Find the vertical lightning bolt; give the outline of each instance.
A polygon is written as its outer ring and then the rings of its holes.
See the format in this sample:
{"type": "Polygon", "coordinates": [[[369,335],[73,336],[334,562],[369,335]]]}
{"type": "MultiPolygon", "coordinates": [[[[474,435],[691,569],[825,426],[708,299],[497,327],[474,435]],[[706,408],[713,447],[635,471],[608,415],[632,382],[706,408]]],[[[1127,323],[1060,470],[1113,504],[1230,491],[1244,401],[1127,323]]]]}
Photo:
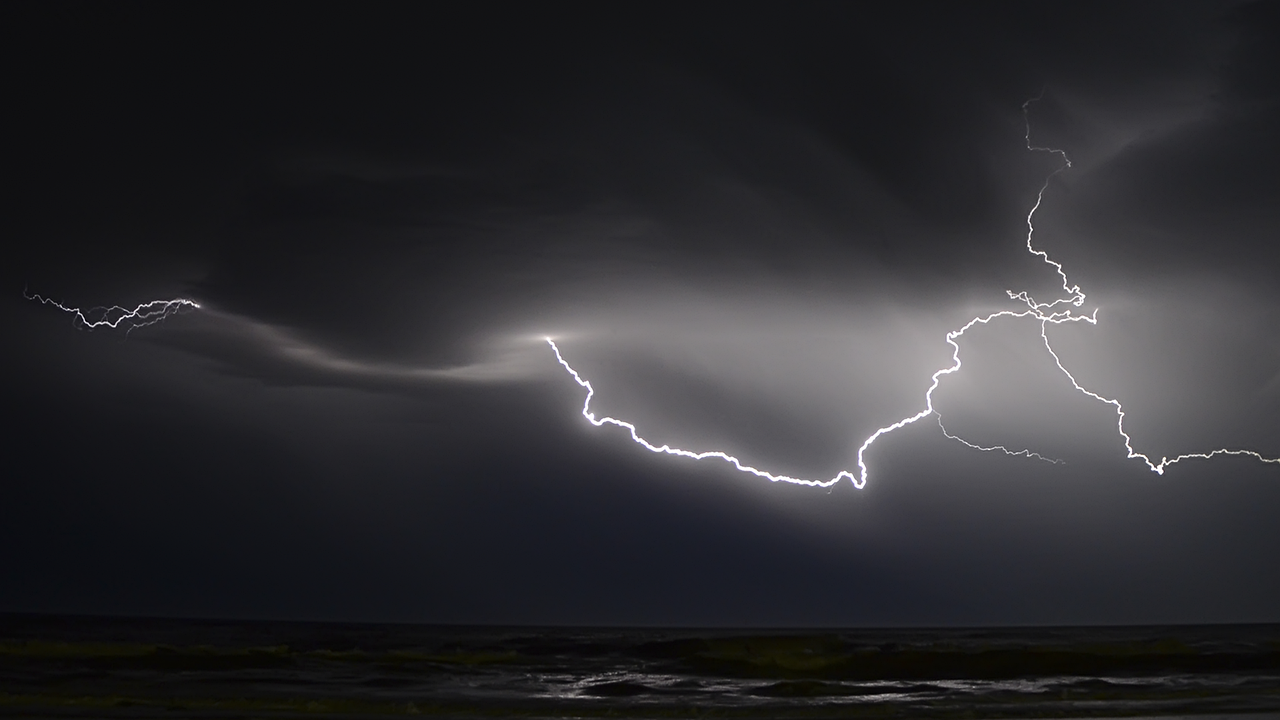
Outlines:
{"type": "Polygon", "coordinates": [[[1222,448],[1203,453],[1188,453],[1154,463],[1147,455],[1135,451],[1123,424],[1125,414],[1120,402],[1096,393],[1082,386],[1063,364],[1049,342],[1048,329],[1050,324],[1082,322],[1097,325],[1097,309],[1087,315],[1073,310],[1082,306],[1086,297],[1078,285],[1071,284],[1063,266],[1034,245],[1034,217],[1053,178],[1073,166],[1066,152],[1060,149],[1036,146],[1032,143],[1029,108],[1039,97],[1026,101],[1022,106],[1025,130],[1025,143],[1028,151],[1050,153],[1062,161],[1045,179],[1026,217],[1026,250],[1052,267],[1061,280],[1064,295],[1049,302],[1038,302],[1026,291],[1005,291],[1009,298],[1026,306],[1022,311],[1006,310],[974,318],[958,329],[947,333],[945,340],[953,349],[951,365],[935,372],[925,393],[923,410],[878,429],[863,441],[857,452],[858,474],[843,470],[829,480],[809,480],[769,472],[744,464],[737,458],[721,451],[688,451],[665,444],[658,446],[643,438],[632,423],[610,417],[597,418],[590,406],[594,393],[593,386],[569,365],[552,339],[546,339],[557,359],[578,384],[587,390],[582,415],[595,426],[614,425],[628,430],[633,441],[650,451],[698,460],[718,459],[733,465],[737,470],[773,481],[828,488],[846,477],[859,489],[865,486],[869,472],[865,459],[866,451],[881,437],[935,414],[944,436],[977,450],[1031,458],[1054,463],[1062,462],[1025,449],[1014,451],[1002,445],[984,446],[970,442],[948,432],[933,405],[933,395],[943,377],[958,372],[962,366],[958,340],[972,327],[1003,318],[1028,318],[1038,321],[1044,345],[1056,365],[1076,390],[1093,399],[1114,406],[1117,414],[1117,429],[1124,442],[1129,459],[1141,459],[1154,472],[1162,475],[1166,467],[1186,459],[1208,459],[1221,455],[1249,456],[1265,463],[1280,464],[1280,458],[1268,458],[1252,450],[1222,448]]]}
{"type": "Polygon", "coordinates": [[[54,300],[35,294],[29,294],[24,289],[24,298],[57,308],[72,315],[74,323],[92,330],[103,327],[116,329],[123,325],[127,328],[126,333],[137,328],[155,324],[174,314],[193,309],[200,309],[200,305],[194,301],[182,298],[152,301],[140,304],[131,309],[120,306],[96,307],[85,310],[64,305],[54,300]]]}

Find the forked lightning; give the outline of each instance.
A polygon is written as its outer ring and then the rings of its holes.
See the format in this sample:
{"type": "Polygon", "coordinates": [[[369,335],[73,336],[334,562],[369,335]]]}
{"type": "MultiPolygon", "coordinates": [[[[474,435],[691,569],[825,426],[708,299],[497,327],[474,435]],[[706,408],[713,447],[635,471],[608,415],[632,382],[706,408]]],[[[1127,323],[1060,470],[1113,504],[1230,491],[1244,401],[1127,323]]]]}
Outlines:
{"type": "Polygon", "coordinates": [[[972,327],[1001,318],[1033,318],[1039,321],[1041,338],[1059,370],[1066,376],[1076,390],[1098,401],[1114,406],[1117,416],[1117,429],[1123,440],[1130,459],[1139,458],[1154,472],[1162,475],[1166,467],[1183,460],[1195,458],[1207,459],[1220,455],[1240,455],[1252,457],[1264,463],[1280,464],[1280,458],[1268,458],[1255,451],[1223,448],[1203,453],[1189,453],[1155,462],[1147,455],[1135,451],[1123,425],[1125,414],[1119,401],[1098,394],[1082,386],[1066,368],[1050,343],[1047,329],[1050,324],[1077,322],[1097,323],[1097,311],[1087,314],[1075,311],[1083,305],[1086,297],[1077,284],[1072,286],[1062,265],[1034,246],[1034,216],[1040,207],[1053,176],[1073,166],[1064,150],[1032,145],[1029,110],[1036,98],[1023,103],[1026,148],[1030,151],[1050,153],[1059,157],[1062,163],[1047,176],[1026,218],[1026,249],[1052,267],[1060,277],[1065,295],[1049,302],[1038,302],[1026,292],[1006,291],[1009,298],[1025,305],[1025,310],[1008,310],[974,318],[957,330],[947,333],[944,340],[953,347],[952,365],[934,373],[925,395],[924,408],[917,413],[878,429],[863,442],[857,453],[858,475],[844,469],[828,480],[810,480],[769,472],[744,464],[736,457],[718,450],[697,452],[652,443],[641,436],[633,424],[610,417],[597,418],[590,408],[595,388],[565,360],[553,339],[546,338],[558,361],[587,392],[582,411],[583,416],[596,427],[608,424],[626,429],[636,443],[650,451],[699,460],[712,458],[731,463],[737,470],[773,481],[828,488],[846,477],[859,489],[865,486],[869,472],[865,460],[866,452],[878,438],[932,415],[936,416],[944,435],[971,448],[988,452],[999,451],[1011,456],[1028,457],[1055,463],[1060,462],[1029,450],[1011,450],[1003,445],[982,446],[948,433],[933,405],[933,395],[943,377],[961,370],[959,338],[972,327]]]}

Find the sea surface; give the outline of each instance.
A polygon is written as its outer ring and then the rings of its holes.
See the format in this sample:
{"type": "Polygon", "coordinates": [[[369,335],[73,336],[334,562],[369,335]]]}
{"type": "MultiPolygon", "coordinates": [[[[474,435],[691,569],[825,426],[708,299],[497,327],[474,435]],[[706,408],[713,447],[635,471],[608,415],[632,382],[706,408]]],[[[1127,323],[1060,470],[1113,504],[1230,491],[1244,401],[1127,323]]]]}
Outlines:
{"type": "Polygon", "coordinates": [[[845,717],[897,718],[1280,717],[1280,625],[972,629],[728,630],[495,627],[260,622],[0,615],[0,717],[274,718],[423,716],[458,718],[812,718],[845,717]]]}

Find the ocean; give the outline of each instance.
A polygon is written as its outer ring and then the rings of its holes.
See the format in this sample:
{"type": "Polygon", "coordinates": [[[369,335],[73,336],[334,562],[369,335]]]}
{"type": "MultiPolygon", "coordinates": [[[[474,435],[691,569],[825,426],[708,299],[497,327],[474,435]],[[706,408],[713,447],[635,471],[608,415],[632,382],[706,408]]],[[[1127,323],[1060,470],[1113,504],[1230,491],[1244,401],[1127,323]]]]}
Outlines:
{"type": "Polygon", "coordinates": [[[777,630],[488,627],[75,617],[0,614],[0,716],[30,718],[99,717],[189,718],[367,718],[413,715],[447,718],[939,718],[1280,717],[1280,625],[923,629],[777,630]]]}

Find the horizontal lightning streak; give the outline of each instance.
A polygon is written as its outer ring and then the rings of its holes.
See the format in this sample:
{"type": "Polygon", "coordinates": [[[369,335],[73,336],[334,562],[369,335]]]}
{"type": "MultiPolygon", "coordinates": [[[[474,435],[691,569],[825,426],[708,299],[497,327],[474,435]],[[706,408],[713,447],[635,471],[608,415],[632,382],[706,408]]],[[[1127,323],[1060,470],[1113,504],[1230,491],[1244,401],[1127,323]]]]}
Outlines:
{"type": "Polygon", "coordinates": [[[1082,307],[1086,297],[1078,285],[1071,284],[1062,264],[1050,258],[1047,252],[1034,247],[1034,216],[1043,203],[1045,194],[1054,176],[1073,166],[1064,150],[1032,145],[1028,108],[1038,97],[1023,103],[1026,148],[1030,151],[1050,153],[1059,157],[1062,163],[1046,177],[1026,218],[1026,249],[1053,268],[1061,280],[1066,296],[1047,302],[1038,302],[1026,291],[1005,291],[1009,298],[1024,303],[1028,309],[1020,311],[1002,311],[974,318],[957,330],[947,333],[945,340],[953,347],[952,365],[934,372],[925,395],[925,406],[920,412],[878,429],[863,442],[857,453],[858,475],[844,469],[828,481],[811,480],[776,474],[743,464],[739,459],[721,451],[691,451],[664,445],[658,446],[641,437],[633,424],[610,417],[597,418],[590,408],[594,387],[569,365],[552,339],[546,338],[558,361],[587,392],[582,411],[583,416],[595,426],[614,425],[628,430],[633,441],[651,451],[699,460],[713,458],[732,464],[737,470],[770,480],[817,487],[830,487],[847,476],[859,490],[865,486],[869,471],[864,459],[865,453],[878,438],[914,423],[932,414],[937,416],[943,435],[973,449],[1036,459],[1056,464],[1063,462],[1026,449],[1014,451],[1002,445],[984,446],[969,441],[948,432],[933,405],[933,394],[944,376],[958,372],[961,368],[959,338],[972,327],[1001,318],[1032,318],[1039,321],[1042,340],[1058,368],[1079,392],[1115,407],[1118,417],[1117,428],[1124,441],[1130,459],[1141,458],[1152,471],[1162,475],[1166,467],[1182,460],[1196,458],[1207,459],[1220,455],[1239,455],[1252,457],[1266,463],[1280,463],[1280,458],[1268,458],[1252,450],[1219,449],[1204,453],[1188,453],[1155,463],[1146,455],[1135,451],[1123,426],[1125,414],[1119,401],[1104,397],[1083,387],[1065,367],[1051,345],[1047,333],[1048,325],[1072,322],[1097,323],[1097,309],[1089,314],[1078,314],[1071,309],[1082,307]],[[1061,304],[1069,307],[1056,310],[1061,304]]]}
{"type": "Polygon", "coordinates": [[[122,324],[127,325],[127,331],[157,323],[170,316],[189,309],[200,309],[200,305],[194,301],[181,298],[166,300],[156,300],[140,304],[132,309],[116,306],[105,307],[99,306],[86,311],[79,308],[65,306],[57,301],[24,291],[24,297],[29,300],[34,300],[54,307],[73,315],[73,320],[92,330],[101,327],[116,329],[122,324]]]}
{"type": "Polygon", "coordinates": [[[1052,464],[1066,464],[1064,460],[1047,457],[1038,452],[1027,449],[1014,451],[1003,445],[981,446],[949,433],[942,421],[940,413],[935,412],[942,434],[949,439],[955,440],[969,448],[988,452],[999,451],[1014,457],[1025,457],[1040,460],[1052,464]]]}

